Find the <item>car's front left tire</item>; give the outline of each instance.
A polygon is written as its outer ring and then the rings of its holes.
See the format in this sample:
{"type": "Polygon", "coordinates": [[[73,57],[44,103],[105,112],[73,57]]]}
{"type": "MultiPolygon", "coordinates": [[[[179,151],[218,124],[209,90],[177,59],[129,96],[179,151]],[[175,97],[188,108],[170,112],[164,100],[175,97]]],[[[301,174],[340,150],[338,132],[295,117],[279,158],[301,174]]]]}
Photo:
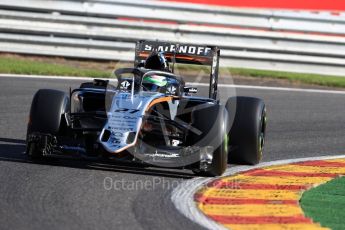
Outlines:
{"type": "Polygon", "coordinates": [[[227,113],[221,105],[213,105],[208,107],[197,110],[193,112],[193,121],[192,126],[203,133],[200,135],[192,134],[191,137],[194,141],[193,144],[201,147],[210,146],[214,149],[213,154],[212,162],[207,168],[207,170],[193,170],[197,175],[202,176],[221,176],[225,171],[227,167],[227,153],[228,155],[227,146],[227,134],[226,130],[227,126],[227,113]]]}
{"type": "Polygon", "coordinates": [[[228,99],[225,107],[228,111],[230,120],[229,143],[228,163],[252,165],[258,164],[262,158],[265,141],[267,120],[266,113],[266,106],[262,99],[250,97],[233,97],[228,99]]]}

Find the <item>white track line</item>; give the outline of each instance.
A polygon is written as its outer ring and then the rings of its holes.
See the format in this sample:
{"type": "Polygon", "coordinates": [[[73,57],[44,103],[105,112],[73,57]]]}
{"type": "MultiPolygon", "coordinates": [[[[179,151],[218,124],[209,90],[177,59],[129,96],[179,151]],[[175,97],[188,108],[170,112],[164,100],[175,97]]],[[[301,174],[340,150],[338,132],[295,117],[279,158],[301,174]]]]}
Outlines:
{"type": "Polygon", "coordinates": [[[37,79],[45,79],[62,80],[89,80],[94,78],[85,77],[81,77],[67,76],[56,76],[38,75],[27,75],[9,74],[0,74],[0,78],[20,78],[37,79]]]}
{"type": "MultiPolygon", "coordinates": [[[[313,93],[336,94],[341,95],[345,95],[345,91],[337,90],[332,90],[312,89],[294,88],[278,87],[260,86],[246,85],[224,84],[217,85],[221,88],[227,88],[250,89],[260,90],[281,91],[294,92],[313,93]]],[[[37,79],[41,79],[64,80],[78,80],[83,81],[92,80],[93,78],[84,77],[62,76],[54,76],[32,75],[27,75],[7,74],[0,74],[0,79],[3,78],[18,78],[37,79]]],[[[187,82],[186,84],[192,86],[203,86],[207,87],[210,85],[206,83],[203,83],[187,82]]],[[[112,78],[100,78],[106,80],[107,80],[111,79],[116,81],[116,79],[112,78]]]]}
{"type": "MultiPolygon", "coordinates": [[[[216,178],[196,178],[189,180],[183,182],[177,187],[173,190],[171,195],[171,199],[176,208],[185,216],[189,219],[198,224],[208,229],[225,229],[225,227],[215,222],[207,217],[198,209],[194,200],[194,194],[201,188],[208,183],[216,178]]],[[[255,166],[237,166],[229,167],[226,171],[223,176],[230,176],[235,174],[241,172],[252,169],[269,166],[287,164],[305,161],[321,160],[332,159],[345,158],[345,155],[340,155],[336,156],[330,156],[316,157],[293,159],[287,160],[283,160],[268,162],[261,163],[255,166]]]]}

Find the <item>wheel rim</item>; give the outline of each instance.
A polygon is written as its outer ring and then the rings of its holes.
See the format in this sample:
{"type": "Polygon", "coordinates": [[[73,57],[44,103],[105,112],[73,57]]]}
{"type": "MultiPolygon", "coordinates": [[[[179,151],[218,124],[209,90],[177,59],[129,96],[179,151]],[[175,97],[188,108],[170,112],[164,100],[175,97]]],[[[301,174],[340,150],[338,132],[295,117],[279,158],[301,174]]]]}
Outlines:
{"type": "Polygon", "coordinates": [[[265,136],[267,120],[266,112],[266,108],[265,107],[262,113],[262,117],[260,126],[259,141],[259,160],[261,160],[263,156],[263,152],[265,143],[265,136]]]}
{"type": "Polygon", "coordinates": [[[224,141],[224,145],[223,143],[224,147],[224,151],[228,153],[229,147],[228,148],[229,144],[229,139],[228,134],[225,134],[224,141]]]}

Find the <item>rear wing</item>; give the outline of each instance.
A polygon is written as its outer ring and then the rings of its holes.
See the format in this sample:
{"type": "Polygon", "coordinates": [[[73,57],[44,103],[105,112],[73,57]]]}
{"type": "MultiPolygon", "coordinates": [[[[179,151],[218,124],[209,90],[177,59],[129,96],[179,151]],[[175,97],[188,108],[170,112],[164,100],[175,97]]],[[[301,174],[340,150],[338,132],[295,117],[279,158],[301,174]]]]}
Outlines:
{"type": "Polygon", "coordinates": [[[199,65],[207,65],[211,67],[210,80],[209,97],[217,100],[218,82],[219,64],[220,50],[215,46],[209,46],[186,44],[181,44],[164,42],[154,41],[142,41],[144,40],[136,42],[135,57],[135,66],[137,66],[149,56],[153,51],[163,52],[168,61],[174,63],[190,64],[199,65]]]}

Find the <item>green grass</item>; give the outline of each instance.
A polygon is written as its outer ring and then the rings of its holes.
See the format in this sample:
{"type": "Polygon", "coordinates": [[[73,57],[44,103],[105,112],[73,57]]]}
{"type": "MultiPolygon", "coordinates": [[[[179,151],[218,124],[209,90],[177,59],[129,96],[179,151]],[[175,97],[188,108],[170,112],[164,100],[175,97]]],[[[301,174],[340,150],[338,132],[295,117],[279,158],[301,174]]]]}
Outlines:
{"type": "Polygon", "coordinates": [[[283,79],[288,80],[294,82],[298,82],[308,84],[318,85],[332,87],[338,87],[345,88],[345,77],[337,76],[320,75],[314,74],[295,73],[275,71],[247,69],[233,68],[229,69],[232,74],[246,76],[262,78],[266,78],[283,79]]]}
{"type": "Polygon", "coordinates": [[[333,180],[325,184],[312,189],[304,193],[300,202],[302,208],[305,214],[316,222],[320,222],[322,226],[330,228],[334,230],[341,230],[345,229],[345,214],[344,210],[345,204],[345,177],[341,177],[333,180]]]}
{"type": "MultiPolygon", "coordinates": [[[[0,57],[0,73],[17,74],[45,75],[68,76],[77,76],[99,78],[106,78],[112,76],[110,71],[91,69],[92,68],[86,69],[60,64],[55,64],[27,59],[12,57],[5,57],[0,57]]],[[[313,74],[291,73],[287,72],[271,71],[250,69],[234,68],[220,68],[220,74],[226,76],[229,72],[233,75],[238,75],[246,77],[277,79],[284,79],[293,82],[323,86],[345,88],[345,77],[339,77],[313,74]]],[[[188,75],[197,74],[201,70],[207,73],[210,71],[210,67],[205,66],[183,65],[178,64],[177,67],[181,74],[190,74],[188,75]]]]}
{"type": "Polygon", "coordinates": [[[69,76],[80,76],[89,77],[102,78],[109,77],[111,73],[107,71],[94,70],[90,69],[82,69],[75,67],[68,66],[64,65],[41,62],[30,60],[19,59],[10,57],[0,57],[0,73],[17,74],[41,75],[69,76]]]}

